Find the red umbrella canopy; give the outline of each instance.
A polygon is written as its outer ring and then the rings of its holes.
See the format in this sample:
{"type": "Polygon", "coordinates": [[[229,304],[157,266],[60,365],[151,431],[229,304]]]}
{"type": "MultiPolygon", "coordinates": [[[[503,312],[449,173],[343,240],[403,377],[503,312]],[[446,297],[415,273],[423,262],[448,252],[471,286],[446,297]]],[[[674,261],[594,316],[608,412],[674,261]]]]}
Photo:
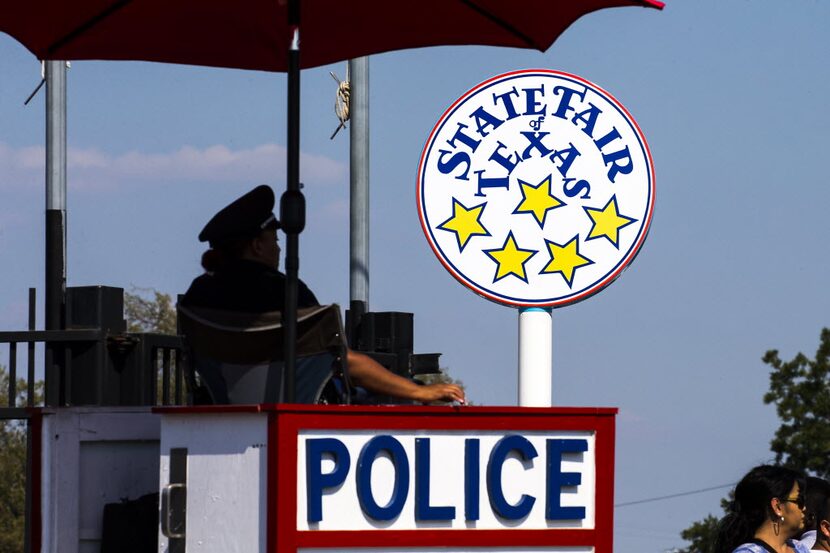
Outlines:
{"type": "MultiPolygon", "coordinates": [[[[0,14],[0,29],[18,40],[40,59],[81,60],[136,60],[276,71],[287,71],[287,50],[291,37],[287,20],[288,2],[284,0],[31,0],[6,4],[0,14]]],[[[375,53],[426,46],[470,44],[508,46],[546,50],[567,27],[584,14],[607,7],[632,6],[663,8],[663,3],[657,0],[432,0],[407,3],[387,3],[363,1],[302,0],[300,8],[302,67],[312,67],[375,53]]]]}

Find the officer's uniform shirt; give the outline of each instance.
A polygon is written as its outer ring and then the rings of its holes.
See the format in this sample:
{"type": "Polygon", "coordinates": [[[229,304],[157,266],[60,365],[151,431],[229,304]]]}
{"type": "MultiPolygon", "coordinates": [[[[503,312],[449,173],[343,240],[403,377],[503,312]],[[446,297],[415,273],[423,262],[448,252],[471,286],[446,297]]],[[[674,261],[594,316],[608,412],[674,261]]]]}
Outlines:
{"type": "MultiPolygon", "coordinates": [[[[259,313],[284,310],[286,275],[271,267],[255,261],[240,259],[231,262],[217,272],[203,274],[194,280],[182,300],[183,305],[235,311],[259,313]]],[[[319,305],[316,297],[303,282],[298,281],[298,308],[311,307],[319,305]]]]}

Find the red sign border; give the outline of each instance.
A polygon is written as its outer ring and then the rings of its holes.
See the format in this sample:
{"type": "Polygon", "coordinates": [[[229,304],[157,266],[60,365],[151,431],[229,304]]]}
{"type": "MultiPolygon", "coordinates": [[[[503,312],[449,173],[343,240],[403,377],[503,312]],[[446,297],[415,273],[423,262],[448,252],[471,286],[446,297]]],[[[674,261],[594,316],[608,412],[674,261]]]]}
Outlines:
{"type": "Polygon", "coordinates": [[[520,547],[593,546],[596,553],[612,553],[613,527],[615,408],[418,407],[332,407],[275,405],[258,407],[258,411],[268,411],[268,474],[276,474],[278,479],[267,483],[267,551],[275,553],[294,553],[300,548],[375,548],[393,545],[397,547],[520,547]],[[297,483],[297,448],[299,431],[312,429],[343,430],[363,430],[484,431],[595,431],[596,478],[595,525],[594,529],[514,529],[494,530],[460,529],[414,530],[302,531],[296,528],[297,483]]]}

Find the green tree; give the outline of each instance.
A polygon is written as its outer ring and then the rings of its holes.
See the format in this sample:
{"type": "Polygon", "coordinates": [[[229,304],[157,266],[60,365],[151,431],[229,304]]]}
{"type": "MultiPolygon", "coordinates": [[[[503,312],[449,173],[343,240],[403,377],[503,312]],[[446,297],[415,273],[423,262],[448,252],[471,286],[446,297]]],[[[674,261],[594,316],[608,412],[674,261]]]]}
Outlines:
{"type": "MultiPolygon", "coordinates": [[[[771,449],[775,454],[777,463],[824,478],[830,476],[830,421],[830,342],[830,329],[825,328],[821,331],[819,345],[813,360],[799,352],[791,361],[782,361],[777,350],[770,350],[762,357],[763,362],[771,367],[769,391],[763,397],[765,404],[774,404],[781,423],[771,442],[771,449]]],[[[710,514],[706,518],[693,524],[681,532],[681,537],[692,544],[679,553],[710,553],[714,551],[714,543],[719,519],[710,514]]],[[[728,499],[721,500],[722,509],[727,509],[728,499]]]]}
{"type": "Polygon", "coordinates": [[[176,335],[176,310],[171,296],[151,288],[141,288],[133,287],[130,292],[125,292],[124,299],[124,315],[127,322],[127,331],[132,332],[146,332],[176,335]]]}
{"type": "Polygon", "coordinates": [[[762,360],[773,368],[770,377],[770,388],[763,398],[765,403],[774,404],[781,423],[771,443],[771,449],[776,455],[776,462],[794,468],[808,472],[822,478],[830,477],[830,395],[830,329],[824,328],[821,332],[820,343],[814,359],[810,359],[800,352],[790,361],[782,361],[777,350],[768,351],[762,360]]]}
{"type": "MultiPolygon", "coordinates": [[[[26,457],[27,453],[27,434],[25,422],[17,420],[0,420],[0,553],[18,553],[23,550],[25,522],[26,457]]],[[[10,379],[5,367],[0,366],[0,407],[8,407],[8,394],[10,379]]],[[[26,405],[27,391],[25,379],[17,379],[15,406],[26,405]]],[[[35,394],[34,401],[35,405],[42,405],[43,381],[38,381],[34,387],[35,394]]]]}
{"type": "Polygon", "coordinates": [[[719,519],[709,513],[703,520],[696,522],[681,532],[681,536],[684,540],[689,541],[691,545],[687,548],[680,551],[687,553],[714,553],[715,540],[719,519]]]}
{"type": "MultiPolygon", "coordinates": [[[[124,292],[124,315],[127,325],[127,332],[142,332],[173,335],[177,334],[176,310],[171,296],[152,288],[144,288],[132,287],[130,292],[124,292]]],[[[160,403],[163,396],[163,379],[162,362],[159,358],[157,366],[157,397],[160,403]]],[[[170,382],[170,389],[172,394],[176,364],[175,359],[171,359],[170,382]]]]}

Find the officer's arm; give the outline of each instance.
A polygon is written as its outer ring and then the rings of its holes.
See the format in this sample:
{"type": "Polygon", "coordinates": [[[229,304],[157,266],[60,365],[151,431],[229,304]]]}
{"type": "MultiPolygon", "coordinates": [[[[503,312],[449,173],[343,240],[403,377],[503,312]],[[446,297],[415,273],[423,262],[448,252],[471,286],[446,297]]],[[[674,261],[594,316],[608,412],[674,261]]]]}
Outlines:
{"type": "Polygon", "coordinates": [[[350,378],[353,383],[375,393],[405,399],[422,402],[443,401],[447,402],[456,401],[463,404],[465,400],[463,389],[455,384],[445,384],[419,385],[407,379],[390,372],[367,355],[348,350],[347,356],[350,378]]]}

